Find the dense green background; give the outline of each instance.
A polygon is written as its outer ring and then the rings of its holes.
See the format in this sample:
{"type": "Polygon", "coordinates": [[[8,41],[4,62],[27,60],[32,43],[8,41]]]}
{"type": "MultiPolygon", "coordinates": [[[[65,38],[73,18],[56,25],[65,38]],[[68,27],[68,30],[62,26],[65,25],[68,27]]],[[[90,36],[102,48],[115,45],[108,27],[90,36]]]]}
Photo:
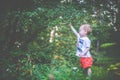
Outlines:
{"type": "Polygon", "coordinates": [[[89,37],[92,40],[91,53],[94,59],[94,63],[92,69],[93,73],[92,76],[92,80],[119,80],[116,78],[120,78],[120,61],[119,56],[120,56],[119,52],[120,44],[120,36],[119,38],[120,30],[120,0],[1,0],[0,5],[0,62],[0,70],[1,74],[0,76],[0,80],[47,80],[53,77],[57,80],[85,80],[85,76],[82,74],[82,70],[79,66],[79,61],[75,54],[76,50],[75,46],[76,42],[76,38],[70,29],[68,25],[71,22],[77,31],[80,25],[84,23],[88,23],[92,26],[93,30],[89,37]]]}

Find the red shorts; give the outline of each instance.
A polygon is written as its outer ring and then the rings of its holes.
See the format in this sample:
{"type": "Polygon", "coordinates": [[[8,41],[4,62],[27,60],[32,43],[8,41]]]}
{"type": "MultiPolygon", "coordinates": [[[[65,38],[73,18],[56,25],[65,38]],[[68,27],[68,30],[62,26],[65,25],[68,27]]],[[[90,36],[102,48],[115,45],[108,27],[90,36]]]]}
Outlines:
{"type": "Polygon", "coordinates": [[[92,57],[81,57],[80,60],[80,66],[85,69],[86,68],[88,68],[92,66],[93,62],[93,61],[92,57]]]}

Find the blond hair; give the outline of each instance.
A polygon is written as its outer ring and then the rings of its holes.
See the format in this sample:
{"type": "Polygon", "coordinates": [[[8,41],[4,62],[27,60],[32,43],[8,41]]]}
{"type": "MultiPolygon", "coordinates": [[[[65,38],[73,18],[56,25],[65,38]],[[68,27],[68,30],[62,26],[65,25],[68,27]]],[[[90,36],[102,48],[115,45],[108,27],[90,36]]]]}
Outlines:
{"type": "Polygon", "coordinates": [[[92,29],[90,25],[88,24],[84,24],[79,27],[81,27],[86,31],[87,31],[88,36],[92,31],[92,29]]]}

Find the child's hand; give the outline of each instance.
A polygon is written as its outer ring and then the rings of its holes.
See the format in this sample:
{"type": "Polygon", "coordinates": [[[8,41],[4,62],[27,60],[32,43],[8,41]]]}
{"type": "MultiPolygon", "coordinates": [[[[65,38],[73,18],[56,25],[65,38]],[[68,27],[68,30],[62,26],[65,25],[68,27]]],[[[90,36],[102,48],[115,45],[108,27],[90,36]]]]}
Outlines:
{"type": "Polygon", "coordinates": [[[71,21],[69,24],[69,27],[73,26],[72,25],[71,21]]]}
{"type": "Polygon", "coordinates": [[[79,54],[80,58],[81,57],[85,55],[82,53],[79,54]]]}

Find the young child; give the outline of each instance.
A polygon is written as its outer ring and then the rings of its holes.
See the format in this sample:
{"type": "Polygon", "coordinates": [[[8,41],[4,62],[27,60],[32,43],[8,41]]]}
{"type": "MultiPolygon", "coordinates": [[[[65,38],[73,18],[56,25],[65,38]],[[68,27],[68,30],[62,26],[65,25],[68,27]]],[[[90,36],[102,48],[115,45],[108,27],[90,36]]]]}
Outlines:
{"type": "Polygon", "coordinates": [[[79,34],[72,25],[71,22],[69,25],[74,34],[77,36],[77,44],[76,45],[77,49],[76,56],[80,57],[80,65],[84,70],[86,74],[90,77],[92,72],[91,69],[91,65],[92,67],[93,60],[89,50],[90,50],[91,41],[89,40],[88,36],[91,31],[92,33],[92,30],[89,24],[85,24],[81,25],[79,29],[79,34]]]}

